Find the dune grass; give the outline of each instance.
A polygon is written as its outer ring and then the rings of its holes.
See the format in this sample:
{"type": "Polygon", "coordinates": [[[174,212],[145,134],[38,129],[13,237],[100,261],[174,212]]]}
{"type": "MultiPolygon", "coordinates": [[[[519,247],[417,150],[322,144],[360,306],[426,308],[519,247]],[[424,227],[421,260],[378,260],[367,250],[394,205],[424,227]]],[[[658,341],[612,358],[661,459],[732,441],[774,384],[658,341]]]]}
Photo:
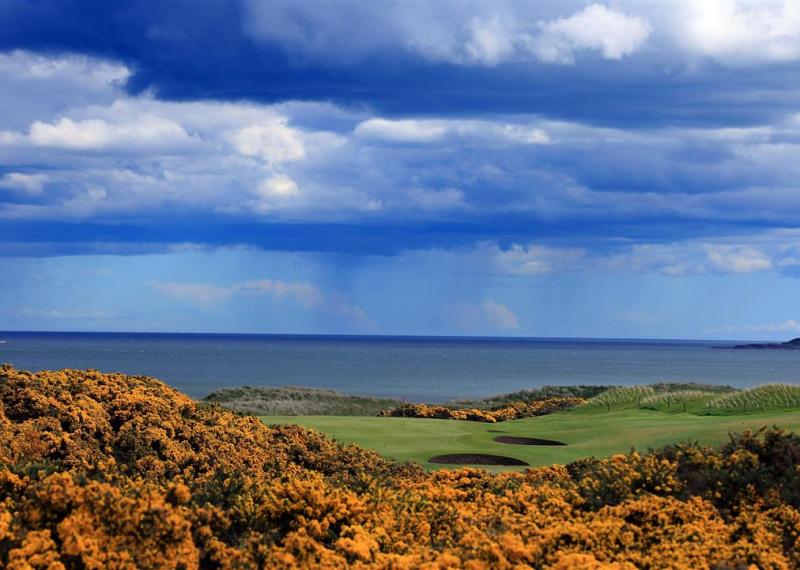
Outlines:
{"type": "Polygon", "coordinates": [[[800,386],[787,384],[767,384],[758,387],[733,393],[711,400],[708,405],[709,411],[712,413],[765,411],[770,410],[783,410],[795,408],[800,408],[800,386]]]}
{"type": "MultiPolygon", "coordinates": [[[[495,424],[447,420],[326,416],[274,416],[261,418],[267,424],[291,423],[317,429],[341,442],[354,443],[377,451],[398,461],[416,461],[430,470],[448,466],[431,463],[427,460],[436,455],[458,453],[482,453],[508,456],[525,461],[533,466],[560,464],[587,457],[605,457],[635,448],[644,452],[649,448],[691,440],[706,444],[719,445],[727,441],[729,433],[776,425],[800,432],[800,415],[797,411],[756,413],[739,415],[699,415],[683,413],[665,413],[653,410],[631,408],[606,411],[599,407],[584,407],[565,411],[550,415],[495,424]],[[500,434],[548,439],[564,442],[566,446],[528,446],[497,443],[492,439],[500,434]]],[[[488,467],[494,471],[516,469],[508,467],[488,467]]]]}
{"type": "Polygon", "coordinates": [[[644,385],[636,385],[634,386],[621,386],[610,389],[588,400],[584,407],[604,409],[608,411],[629,407],[633,405],[640,405],[643,399],[656,395],[657,393],[653,387],[644,385]]]}
{"type": "Polygon", "coordinates": [[[697,390],[683,390],[674,392],[659,393],[642,399],[639,403],[639,407],[649,409],[670,413],[693,412],[702,412],[706,411],[711,401],[720,398],[720,394],[716,392],[712,392],[697,390]]]}

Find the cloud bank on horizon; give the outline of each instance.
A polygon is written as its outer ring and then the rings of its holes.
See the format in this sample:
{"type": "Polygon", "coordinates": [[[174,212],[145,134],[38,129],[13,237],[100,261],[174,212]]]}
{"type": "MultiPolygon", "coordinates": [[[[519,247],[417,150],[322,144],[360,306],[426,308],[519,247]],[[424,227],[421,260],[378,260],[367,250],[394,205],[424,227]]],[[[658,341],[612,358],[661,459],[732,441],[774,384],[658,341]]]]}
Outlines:
{"type": "Polygon", "coordinates": [[[264,332],[370,332],[416,334],[511,334],[552,336],[779,337],[796,329],[800,306],[793,291],[800,273],[800,91],[800,7],[797,3],[712,1],[653,3],[402,1],[377,4],[347,0],[316,2],[134,2],[124,5],[79,1],[0,4],[0,303],[0,329],[209,330],[264,332]]]}

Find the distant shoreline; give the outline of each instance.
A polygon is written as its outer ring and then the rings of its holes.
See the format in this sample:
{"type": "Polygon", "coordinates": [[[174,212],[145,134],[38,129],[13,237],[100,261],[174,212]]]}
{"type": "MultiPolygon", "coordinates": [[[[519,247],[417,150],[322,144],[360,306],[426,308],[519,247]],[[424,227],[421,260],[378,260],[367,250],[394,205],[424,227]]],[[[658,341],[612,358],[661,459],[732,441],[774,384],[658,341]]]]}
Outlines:
{"type": "Polygon", "coordinates": [[[800,338],[796,338],[785,342],[777,343],[772,342],[739,344],[729,348],[735,349],[758,350],[790,350],[788,351],[800,350],[800,338]]]}

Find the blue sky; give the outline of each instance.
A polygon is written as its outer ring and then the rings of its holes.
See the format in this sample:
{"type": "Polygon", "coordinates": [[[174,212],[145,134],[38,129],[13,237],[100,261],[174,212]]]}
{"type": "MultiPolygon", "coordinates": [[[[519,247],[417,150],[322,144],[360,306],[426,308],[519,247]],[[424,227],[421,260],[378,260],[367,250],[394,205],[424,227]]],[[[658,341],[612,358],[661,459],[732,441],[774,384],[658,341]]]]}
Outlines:
{"type": "Polygon", "coordinates": [[[792,2],[421,2],[207,0],[202,2],[0,2],[0,330],[103,330],[780,339],[800,335],[800,90],[800,4],[792,2]]]}

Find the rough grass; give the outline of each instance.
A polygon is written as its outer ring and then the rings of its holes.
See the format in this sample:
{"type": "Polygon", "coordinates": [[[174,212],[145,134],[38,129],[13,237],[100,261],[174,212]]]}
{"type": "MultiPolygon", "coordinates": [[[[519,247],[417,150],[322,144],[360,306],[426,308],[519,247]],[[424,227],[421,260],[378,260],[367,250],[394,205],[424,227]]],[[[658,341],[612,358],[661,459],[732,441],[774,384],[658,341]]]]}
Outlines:
{"type": "Polygon", "coordinates": [[[711,412],[742,412],[789,409],[800,407],[800,386],[788,384],[768,384],[754,388],[732,393],[710,401],[708,407],[711,412]]]}
{"type": "Polygon", "coordinates": [[[719,392],[714,392],[698,390],[682,390],[674,392],[665,392],[656,394],[642,399],[638,407],[667,412],[677,413],[684,412],[697,412],[702,410],[707,407],[712,400],[719,398],[719,392]]]}
{"type": "Polygon", "coordinates": [[[623,386],[613,387],[590,399],[585,405],[586,407],[608,410],[641,407],[671,412],[689,412],[698,411],[710,401],[726,393],[737,391],[729,386],[686,382],[684,383],[658,383],[649,385],[623,386]],[[672,403],[678,403],[678,408],[674,407],[672,403]]]}
{"type": "Polygon", "coordinates": [[[590,408],[598,408],[610,410],[628,407],[632,405],[640,405],[642,400],[656,394],[656,390],[652,386],[638,385],[636,386],[621,386],[610,389],[587,401],[584,406],[590,408]]]}
{"type": "Polygon", "coordinates": [[[225,408],[247,414],[263,416],[331,415],[344,416],[376,416],[380,411],[401,405],[400,400],[365,397],[349,395],[326,389],[294,387],[244,387],[219,390],[205,397],[202,402],[217,403],[225,408]]]}

